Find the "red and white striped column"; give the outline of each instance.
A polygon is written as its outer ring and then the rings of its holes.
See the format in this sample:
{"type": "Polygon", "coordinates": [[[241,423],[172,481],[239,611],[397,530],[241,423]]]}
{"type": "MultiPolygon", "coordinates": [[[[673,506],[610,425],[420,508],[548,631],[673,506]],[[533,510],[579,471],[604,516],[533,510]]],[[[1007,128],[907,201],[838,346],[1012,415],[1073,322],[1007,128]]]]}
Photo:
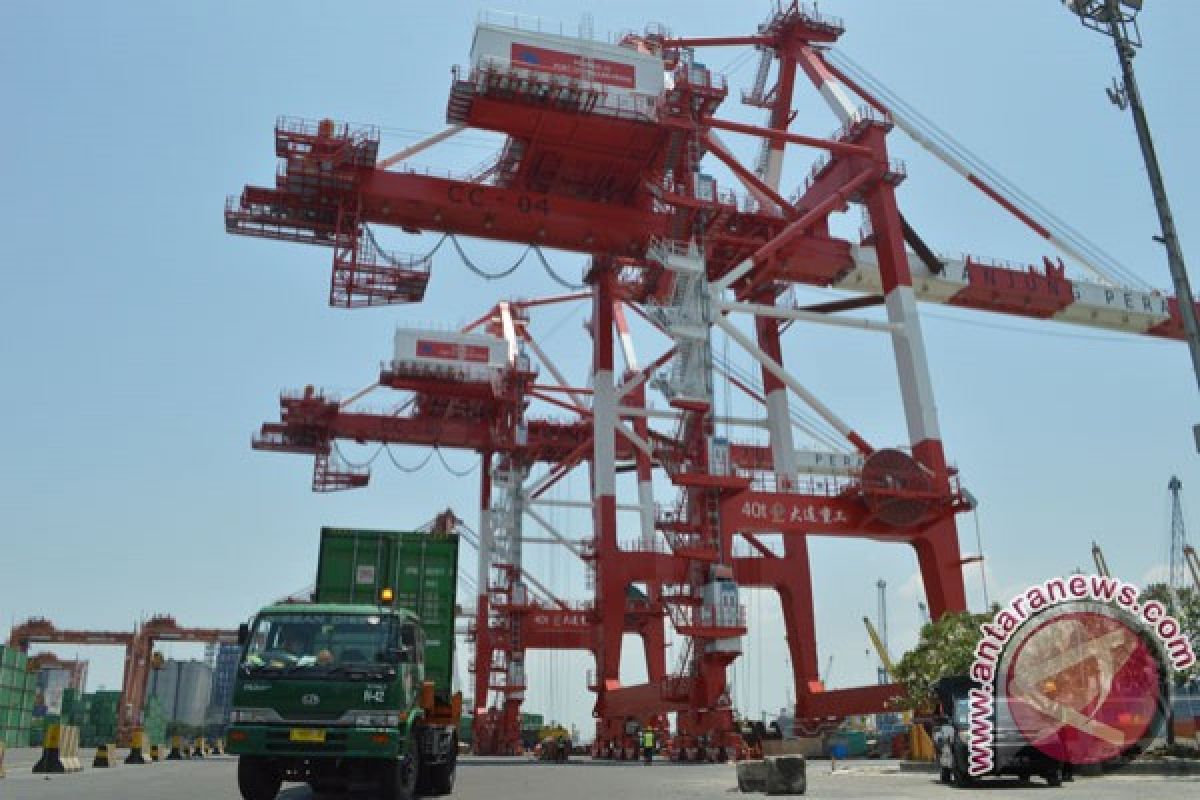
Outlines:
{"type": "Polygon", "coordinates": [[[598,659],[598,706],[602,707],[605,688],[619,686],[621,650],[623,626],[612,622],[624,619],[625,591],[618,562],[616,506],[616,471],[615,448],[618,416],[614,372],[613,328],[614,274],[610,269],[599,267],[594,274],[592,321],[593,355],[592,389],[593,458],[591,463],[596,569],[596,605],[600,619],[611,623],[601,626],[598,659]]]}

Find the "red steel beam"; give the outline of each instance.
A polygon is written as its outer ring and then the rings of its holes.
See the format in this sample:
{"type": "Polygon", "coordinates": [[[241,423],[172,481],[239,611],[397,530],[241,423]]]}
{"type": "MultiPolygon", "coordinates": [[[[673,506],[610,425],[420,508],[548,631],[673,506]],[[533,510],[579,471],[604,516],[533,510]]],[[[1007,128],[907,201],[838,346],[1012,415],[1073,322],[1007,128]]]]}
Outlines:
{"type": "Polygon", "coordinates": [[[542,246],[577,252],[643,256],[650,237],[665,235],[670,216],[643,208],[586,201],[567,197],[430,176],[371,169],[365,171],[359,192],[363,221],[410,229],[444,232],[523,244],[534,243],[542,246]]]}
{"type": "Polygon", "coordinates": [[[780,141],[822,149],[842,155],[874,158],[874,153],[866,146],[798,134],[790,132],[709,117],[702,120],[701,124],[724,130],[762,137],[776,141],[780,141]]]}
{"type": "Polygon", "coordinates": [[[709,147],[709,151],[724,163],[744,181],[760,192],[773,202],[787,219],[794,219],[797,215],[793,206],[775,190],[742,164],[706,131],[702,136],[709,147]]]}
{"type": "Polygon", "coordinates": [[[791,242],[827,216],[840,205],[846,203],[856,190],[865,185],[867,181],[878,176],[878,169],[870,168],[860,172],[847,183],[802,217],[792,222],[782,231],[758,250],[752,257],[756,264],[762,264],[791,242]]]}
{"type": "Polygon", "coordinates": [[[710,37],[691,37],[669,38],[663,40],[664,47],[673,48],[743,46],[751,46],[770,45],[775,42],[772,37],[750,35],[746,36],[710,37]]]}

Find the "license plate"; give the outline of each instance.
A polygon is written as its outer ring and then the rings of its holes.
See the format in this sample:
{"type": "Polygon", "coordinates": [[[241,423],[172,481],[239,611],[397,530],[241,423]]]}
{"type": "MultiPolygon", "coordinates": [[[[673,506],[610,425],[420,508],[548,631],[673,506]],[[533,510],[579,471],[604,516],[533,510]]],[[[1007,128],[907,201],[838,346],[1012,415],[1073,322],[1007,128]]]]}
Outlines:
{"type": "Polygon", "coordinates": [[[326,731],[319,729],[290,729],[290,741],[297,742],[320,743],[324,743],[326,739],[326,731]]]}

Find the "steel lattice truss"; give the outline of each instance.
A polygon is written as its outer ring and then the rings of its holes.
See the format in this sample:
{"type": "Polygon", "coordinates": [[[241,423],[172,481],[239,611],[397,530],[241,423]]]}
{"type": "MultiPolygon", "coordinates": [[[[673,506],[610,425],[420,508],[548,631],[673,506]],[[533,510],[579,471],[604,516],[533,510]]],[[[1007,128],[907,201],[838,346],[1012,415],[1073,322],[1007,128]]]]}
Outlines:
{"type": "MultiPolygon", "coordinates": [[[[913,546],[932,617],[966,608],[954,516],[970,506],[943,452],[917,306],[918,300],[1180,339],[1175,300],[1157,294],[1067,278],[1061,261],[1020,268],[936,256],[901,215],[894,192],[906,171],[888,155],[890,132],[912,123],[836,65],[831,45],[842,35],[841,22],[793,2],[777,8],[755,33],[711,39],[677,38],[659,30],[625,37],[624,46],[660,59],[669,79],[660,95],[632,105],[607,89],[592,56],[579,56],[566,76],[514,62],[480,61],[453,76],[447,110],[449,129],[388,159],[378,160],[378,132],[339,124],[280,120],[274,135],[282,165],[273,188],[248,187],[225,207],[229,232],[330,246],[334,254],[330,304],[351,307],[421,301],[430,276],[430,258],[387,254],[370,235],[371,224],[574,251],[590,255],[583,291],[554,297],[498,303],[464,331],[500,343],[503,357],[489,366],[462,355],[400,355],[383,369],[379,385],[410,394],[403,414],[368,414],[311,389],[282,396],[280,422],[265,424],[254,447],[315,456],[314,490],[365,486],[368,475],[337,458],[337,440],[462,449],[482,455],[479,596],[471,633],[475,648],[476,747],[489,753],[514,750],[525,687],[524,653],[532,648],[579,649],[594,653],[598,754],[629,754],[628,721],[661,727],[676,712],[675,753],[719,757],[739,750],[726,677],[747,627],[736,587],[772,588],[781,598],[793,671],[797,718],[810,724],[881,709],[897,686],[825,690],[819,679],[807,538],[816,535],[859,537],[913,546]],[[891,340],[909,441],[897,447],[877,447],[801,384],[786,366],[780,330],[795,320],[878,331],[891,340]],[[581,605],[554,597],[521,567],[522,524],[527,518],[552,531],[538,510],[548,489],[576,468],[590,474],[592,530],[585,547],[571,546],[594,573],[594,597],[581,605]],[[592,361],[588,375],[564,375],[530,333],[530,313],[566,301],[589,303],[592,361]],[[765,128],[719,118],[728,86],[692,60],[695,47],[754,46],[763,54],[756,80],[741,98],[770,115],[765,128]],[[502,133],[508,140],[492,164],[466,180],[407,170],[404,160],[468,127],[502,133]],[[766,435],[756,442],[730,443],[715,435],[714,371],[766,407],[766,435]],[[840,126],[830,136],[791,133],[793,94],[806,78],[828,103],[840,126]],[[836,434],[838,450],[797,449],[790,405],[799,401],[836,434]],[[643,637],[649,681],[641,686],[621,686],[619,668],[624,633],[643,637]],[[788,144],[820,152],[805,182],[786,198],[779,182],[788,144]],[[738,345],[758,373],[758,389],[712,357],[714,327],[738,345]],[[626,314],[635,315],[661,332],[668,346],[640,366],[626,314]],[[794,284],[856,291],[851,299],[800,308],[790,298],[794,284]],[[829,219],[858,205],[870,222],[859,242],[832,236],[829,219]],[[760,137],[763,149],[755,167],[743,166],[721,140],[725,133],[760,137]],[[704,158],[727,165],[747,193],[724,190],[700,170],[704,158]],[[618,541],[617,505],[640,515],[637,542],[618,541]],[[667,623],[685,643],[678,664],[667,666],[664,646],[667,623]],[[636,473],[637,496],[617,498],[617,473],[636,473]],[[884,321],[847,314],[872,305],[886,309],[884,321]],[[647,404],[648,389],[666,395],[667,411],[647,404]],[[655,476],[670,483],[669,497],[655,491],[655,476]],[[734,541],[748,542],[753,555],[735,554],[734,541]],[[752,317],[752,336],[733,320],[752,317]],[[766,535],[782,538],[782,548],[764,545],[766,535]],[[532,410],[554,408],[556,419],[532,410]]],[[[1069,258],[1105,276],[1086,250],[928,136],[921,143],[1069,258]]]]}

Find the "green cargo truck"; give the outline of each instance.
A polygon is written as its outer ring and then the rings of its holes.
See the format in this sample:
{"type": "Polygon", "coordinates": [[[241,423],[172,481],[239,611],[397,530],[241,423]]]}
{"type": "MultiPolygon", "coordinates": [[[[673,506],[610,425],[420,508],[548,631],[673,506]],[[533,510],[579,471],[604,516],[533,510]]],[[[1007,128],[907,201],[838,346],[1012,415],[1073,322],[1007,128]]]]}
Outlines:
{"type": "Polygon", "coordinates": [[[314,602],[277,604],[262,609],[242,631],[242,658],[236,679],[227,745],[229,752],[239,755],[238,784],[244,800],[274,799],[283,781],[308,782],[316,792],[367,792],[389,800],[450,793],[455,779],[461,697],[452,687],[458,542],[454,535],[322,528],[314,602]]]}

